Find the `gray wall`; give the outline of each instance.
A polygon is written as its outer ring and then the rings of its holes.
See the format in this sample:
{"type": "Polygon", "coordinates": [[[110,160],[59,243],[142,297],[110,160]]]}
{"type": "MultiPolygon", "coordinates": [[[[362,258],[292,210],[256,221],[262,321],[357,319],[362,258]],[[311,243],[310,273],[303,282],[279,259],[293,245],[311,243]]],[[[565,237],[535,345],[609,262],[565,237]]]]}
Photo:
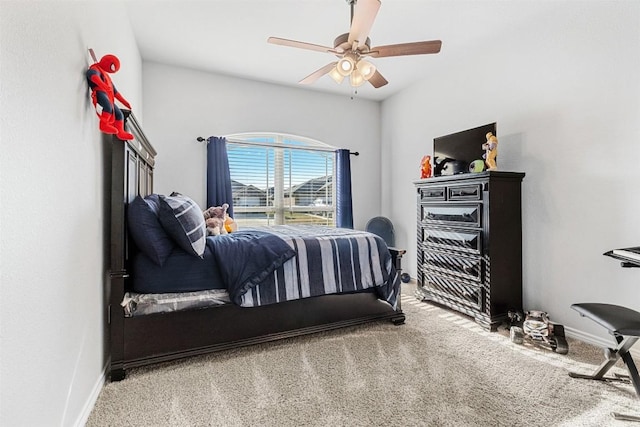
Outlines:
{"type": "MultiPolygon", "coordinates": [[[[498,31],[495,40],[482,40],[482,46],[491,46],[490,54],[476,46],[447,53],[453,61],[444,69],[435,61],[423,80],[382,104],[247,81],[156,64],[142,63],[120,3],[85,2],[5,1],[0,1],[0,354],[0,425],[78,425],[86,418],[102,385],[105,354],[104,278],[106,270],[105,144],[89,101],[84,72],[90,63],[86,50],[92,46],[99,56],[112,52],[122,59],[122,70],[113,77],[158,150],[157,191],[182,190],[204,203],[204,147],[194,137],[267,130],[299,134],[363,153],[352,161],[356,227],[362,227],[368,218],[381,213],[390,216],[397,228],[398,244],[409,249],[404,264],[415,277],[415,200],[413,182],[418,176],[420,157],[430,152],[432,138],[497,120],[501,169],[526,171],[523,200],[525,306],[549,311],[553,317],[586,339],[602,337],[602,331],[567,308],[575,301],[608,301],[640,309],[637,270],[625,270],[600,254],[611,247],[640,244],[636,215],[640,204],[636,191],[640,128],[640,4],[636,2],[541,2],[540,19],[498,31]]],[[[531,2],[514,2],[516,7],[534,7],[531,2]]]]}
{"type": "Polygon", "coordinates": [[[442,55],[448,55],[445,68],[435,60],[427,78],[382,103],[382,156],[392,161],[383,164],[382,213],[389,216],[396,225],[399,245],[408,249],[405,265],[412,276],[416,274],[416,199],[413,181],[419,178],[419,158],[431,152],[434,137],[497,121],[499,144],[498,165],[500,169],[526,172],[523,184],[524,308],[549,311],[552,319],[569,326],[575,335],[590,340],[606,337],[605,331],[569,308],[572,303],[588,301],[618,303],[640,310],[639,270],[619,268],[619,263],[601,254],[610,248],[640,245],[640,232],[637,216],[640,209],[639,170],[640,133],[640,2],[513,2],[512,7],[532,7],[539,11],[540,20],[522,23],[516,28],[463,50],[443,47],[442,55]]]}
{"type": "Polygon", "coordinates": [[[81,425],[88,415],[101,388],[105,363],[105,326],[104,293],[107,223],[105,197],[105,146],[89,96],[84,74],[91,62],[87,50],[91,46],[99,57],[107,53],[117,54],[122,62],[121,71],[113,76],[114,83],[136,110],[141,110],[141,59],[128,24],[113,26],[123,20],[124,12],[120,4],[92,2],[4,1],[0,2],[0,291],[0,426],[53,426],[81,425]]]}
{"type": "Polygon", "coordinates": [[[333,146],[360,152],[360,156],[351,157],[354,216],[355,228],[364,228],[366,221],[380,212],[380,130],[379,126],[380,106],[377,102],[257,82],[166,65],[143,62],[143,87],[145,103],[145,132],[158,151],[155,179],[155,191],[166,194],[175,191],[190,195],[203,207],[206,202],[206,144],[196,142],[196,137],[222,136],[245,132],[279,132],[309,137],[333,146]]]}

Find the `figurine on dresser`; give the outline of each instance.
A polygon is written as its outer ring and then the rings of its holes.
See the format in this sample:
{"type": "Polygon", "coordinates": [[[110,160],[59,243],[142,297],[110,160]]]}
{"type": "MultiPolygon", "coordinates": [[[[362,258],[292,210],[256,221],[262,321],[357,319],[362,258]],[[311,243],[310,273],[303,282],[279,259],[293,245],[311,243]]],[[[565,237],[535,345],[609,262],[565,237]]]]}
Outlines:
{"type": "Polygon", "coordinates": [[[424,155],[421,161],[421,179],[430,178],[432,175],[431,160],[431,156],[427,155],[424,155]]]}
{"type": "Polygon", "coordinates": [[[492,171],[497,170],[497,165],[496,161],[497,155],[498,140],[496,136],[492,132],[488,132],[486,135],[487,142],[482,145],[482,147],[485,151],[483,157],[487,166],[487,170],[492,171]]]}

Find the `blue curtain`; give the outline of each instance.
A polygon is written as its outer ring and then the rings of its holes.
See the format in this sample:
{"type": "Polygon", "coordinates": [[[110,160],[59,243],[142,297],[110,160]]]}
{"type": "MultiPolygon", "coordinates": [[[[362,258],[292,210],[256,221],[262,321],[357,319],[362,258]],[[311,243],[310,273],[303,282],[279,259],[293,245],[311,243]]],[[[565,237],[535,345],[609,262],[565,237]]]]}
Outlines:
{"type": "Polygon", "coordinates": [[[337,227],[353,229],[353,218],[352,201],[351,182],[350,159],[350,151],[346,149],[340,149],[336,151],[336,223],[337,227]]]}
{"type": "Polygon", "coordinates": [[[227,211],[229,215],[233,217],[233,203],[231,183],[226,143],[226,138],[222,137],[212,137],[208,137],[207,144],[207,205],[205,209],[212,206],[220,206],[224,203],[228,203],[229,207],[227,211]]]}

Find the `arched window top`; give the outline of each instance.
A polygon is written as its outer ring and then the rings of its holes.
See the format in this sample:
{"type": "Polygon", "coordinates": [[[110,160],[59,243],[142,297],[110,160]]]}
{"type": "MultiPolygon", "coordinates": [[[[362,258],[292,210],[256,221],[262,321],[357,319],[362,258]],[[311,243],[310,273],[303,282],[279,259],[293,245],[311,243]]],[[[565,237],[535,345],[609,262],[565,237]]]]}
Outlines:
{"type": "Polygon", "coordinates": [[[296,135],[271,132],[249,132],[247,133],[238,133],[225,136],[228,142],[244,143],[248,143],[252,145],[271,146],[275,146],[324,151],[334,151],[338,148],[323,142],[307,137],[296,135]]]}

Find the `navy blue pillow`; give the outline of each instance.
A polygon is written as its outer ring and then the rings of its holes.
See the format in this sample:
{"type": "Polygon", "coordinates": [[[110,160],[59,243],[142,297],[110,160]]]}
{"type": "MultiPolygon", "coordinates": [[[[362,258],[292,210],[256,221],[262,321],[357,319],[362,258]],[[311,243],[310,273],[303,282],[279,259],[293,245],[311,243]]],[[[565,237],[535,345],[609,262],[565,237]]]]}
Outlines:
{"type": "Polygon", "coordinates": [[[210,249],[206,246],[203,259],[198,258],[176,246],[164,265],[160,267],[154,263],[144,254],[138,254],[134,259],[132,268],[133,274],[133,280],[132,291],[140,293],[159,293],[192,292],[213,289],[227,289],[221,277],[216,259],[210,249]]]}
{"type": "Polygon", "coordinates": [[[205,220],[201,209],[194,200],[178,193],[173,193],[169,196],[160,195],[159,198],[160,205],[159,216],[160,223],[169,236],[174,240],[177,245],[187,252],[202,258],[205,250],[206,234],[205,220]]]}
{"type": "Polygon", "coordinates": [[[127,218],[129,231],[138,249],[157,265],[162,266],[170,255],[175,245],[172,239],[163,228],[159,220],[158,215],[160,207],[159,197],[156,193],[143,198],[138,195],[128,206],[127,218]]]}

